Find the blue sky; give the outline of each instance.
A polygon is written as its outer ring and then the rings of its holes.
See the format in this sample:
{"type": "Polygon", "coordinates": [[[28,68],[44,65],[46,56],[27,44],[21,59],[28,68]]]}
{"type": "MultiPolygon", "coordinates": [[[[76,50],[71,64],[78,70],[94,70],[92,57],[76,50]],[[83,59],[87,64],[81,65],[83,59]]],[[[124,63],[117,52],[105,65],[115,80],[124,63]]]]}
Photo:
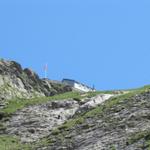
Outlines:
{"type": "Polygon", "coordinates": [[[42,77],[44,76],[43,65],[48,62],[48,77],[51,79],[61,80],[63,78],[69,78],[77,80],[92,86],[94,84],[97,89],[122,89],[138,87],[142,86],[146,84],[150,84],[150,4],[150,0],[69,0],[0,0],[0,58],[9,59],[17,61],[23,65],[21,66],[31,68],[35,71],[42,77]]]}

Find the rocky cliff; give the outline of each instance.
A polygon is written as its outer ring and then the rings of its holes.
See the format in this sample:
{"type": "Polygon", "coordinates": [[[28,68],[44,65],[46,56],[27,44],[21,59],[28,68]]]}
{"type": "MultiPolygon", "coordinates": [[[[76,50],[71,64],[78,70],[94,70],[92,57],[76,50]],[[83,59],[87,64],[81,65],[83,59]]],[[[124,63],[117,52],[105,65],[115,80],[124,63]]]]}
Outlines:
{"type": "Polygon", "coordinates": [[[22,69],[21,65],[14,61],[9,61],[1,60],[0,63],[0,101],[3,100],[7,99],[20,98],[29,98],[45,96],[50,96],[56,94],[65,92],[73,90],[71,88],[71,87],[63,85],[64,84],[52,82],[51,80],[45,79],[40,79],[38,75],[30,69],[27,68],[23,69],[22,69]]]}

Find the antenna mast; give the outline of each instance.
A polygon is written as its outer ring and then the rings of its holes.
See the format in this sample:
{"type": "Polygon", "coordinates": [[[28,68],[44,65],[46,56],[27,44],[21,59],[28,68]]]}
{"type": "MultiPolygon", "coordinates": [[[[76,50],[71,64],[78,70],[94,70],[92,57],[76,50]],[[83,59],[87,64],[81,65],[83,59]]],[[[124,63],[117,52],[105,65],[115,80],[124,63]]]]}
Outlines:
{"type": "Polygon", "coordinates": [[[44,67],[44,74],[45,80],[47,78],[48,66],[47,62],[44,67]]]}

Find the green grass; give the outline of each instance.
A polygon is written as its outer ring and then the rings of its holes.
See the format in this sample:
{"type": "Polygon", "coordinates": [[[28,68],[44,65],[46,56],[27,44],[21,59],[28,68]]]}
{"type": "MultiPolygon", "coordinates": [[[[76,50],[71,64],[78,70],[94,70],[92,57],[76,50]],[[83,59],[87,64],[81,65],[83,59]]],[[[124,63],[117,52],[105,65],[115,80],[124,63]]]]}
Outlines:
{"type": "Polygon", "coordinates": [[[35,150],[39,147],[48,145],[52,142],[46,138],[41,139],[39,143],[39,141],[31,143],[22,143],[19,138],[20,137],[15,136],[7,135],[2,134],[4,135],[0,135],[0,150],[35,150]]]}
{"type": "Polygon", "coordinates": [[[140,131],[136,133],[135,133],[132,135],[131,136],[128,140],[128,144],[132,144],[140,140],[140,139],[145,138],[146,140],[150,140],[150,131],[148,130],[144,131],[140,131]]]}
{"type": "Polygon", "coordinates": [[[75,92],[68,92],[66,93],[57,95],[49,97],[44,97],[29,99],[19,99],[9,100],[7,106],[1,110],[1,112],[9,114],[11,114],[17,111],[18,110],[30,105],[35,105],[40,104],[53,100],[61,100],[69,98],[78,98],[80,96],[79,93],[75,92]]]}
{"type": "MultiPolygon", "coordinates": [[[[8,105],[3,109],[0,111],[8,114],[10,114],[16,112],[18,110],[30,105],[42,104],[43,103],[54,100],[61,100],[73,98],[73,99],[80,100],[87,97],[90,98],[95,96],[99,94],[113,94],[117,91],[97,91],[93,92],[83,93],[83,94],[79,92],[67,92],[63,94],[60,94],[49,97],[44,97],[29,99],[18,99],[10,100],[8,101],[8,105]]],[[[130,93],[128,94],[137,93],[142,91],[149,90],[150,88],[150,86],[145,86],[145,87],[138,89],[130,90],[130,93]]],[[[112,103],[114,102],[113,100],[112,103]]]]}
{"type": "Polygon", "coordinates": [[[33,150],[33,147],[29,144],[21,144],[20,140],[16,137],[12,136],[4,135],[0,135],[0,150],[33,150]]]}
{"type": "Polygon", "coordinates": [[[110,148],[110,150],[116,150],[115,146],[113,144],[110,148]]]}
{"type": "Polygon", "coordinates": [[[6,128],[6,126],[4,124],[0,123],[0,131],[4,131],[6,128]]]}
{"type": "Polygon", "coordinates": [[[77,92],[65,92],[67,93],[55,95],[50,97],[44,97],[29,99],[19,99],[9,100],[7,105],[3,110],[2,108],[0,112],[9,115],[16,112],[18,110],[23,109],[23,108],[28,106],[31,105],[35,105],[45,103],[49,101],[57,100],[72,99],[79,100],[79,101],[84,98],[87,97],[92,97],[97,95],[98,94],[103,93],[101,92],[91,92],[84,94],[77,92]]]}
{"type": "Polygon", "coordinates": [[[146,148],[148,150],[150,150],[150,130],[146,130],[144,131],[140,131],[131,135],[127,140],[127,145],[133,144],[137,142],[142,139],[144,139],[145,142],[141,145],[141,148],[145,149],[146,148]]]}

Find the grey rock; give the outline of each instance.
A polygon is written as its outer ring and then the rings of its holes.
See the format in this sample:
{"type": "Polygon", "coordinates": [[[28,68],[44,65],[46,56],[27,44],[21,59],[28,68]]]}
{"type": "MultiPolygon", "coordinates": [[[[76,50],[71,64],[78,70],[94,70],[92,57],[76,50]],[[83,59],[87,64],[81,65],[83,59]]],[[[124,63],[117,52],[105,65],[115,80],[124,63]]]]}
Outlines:
{"type": "Polygon", "coordinates": [[[68,86],[64,85],[60,83],[53,83],[51,80],[47,79],[40,79],[38,75],[35,72],[28,68],[22,69],[21,65],[14,61],[10,61],[0,60],[0,104],[3,105],[2,100],[12,99],[17,98],[31,98],[36,97],[49,96],[53,95],[70,91],[72,91],[72,88],[68,86]]]}
{"type": "Polygon", "coordinates": [[[83,103],[83,105],[81,105],[76,113],[77,114],[83,113],[86,112],[91,109],[102,103],[107,100],[113,96],[115,95],[109,94],[100,94],[95,97],[87,99],[88,98],[81,100],[86,102],[83,103]]]}
{"type": "MultiPolygon", "coordinates": [[[[82,112],[82,105],[76,101],[72,99],[67,99],[69,100],[65,100],[51,101],[44,104],[36,105],[27,107],[23,109],[16,112],[7,123],[7,131],[6,129],[7,134],[17,135],[21,137],[22,142],[32,142],[44,137],[48,136],[51,132],[51,131],[55,129],[60,125],[61,125],[66,121],[71,118],[78,112],[79,112],[79,108],[82,112]]],[[[108,95],[100,95],[90,99],[89,100],[88,102],[87,99],[83,105],[87,105],[93,107],[98,105],[106,100],[111,96],[108,95]],[[94,98],[96,102],[93,106],[93,102],[94,98]],[[103,101],[102,101],[101,97],[104,97],[103,101]]],[[[67,138],[71,136],[70,135],[65,137],[67,138]]],[[[86,129],[86,124],[85,127],[86,129]]]]}
{"type": "MultiPolygon", "coordinates": [[[[85,119],[82,123],[78,124],[66,131],[62,130],[60,134],[63,135],[65,132],[65,136],[63,136],[63,142],[58,135],[49,135],[49,139],[54,140],[53,144],[49,145],[46,150],[51,150],[55,149],[56,150],[61,149],[61,147],[65,147],[66,150],[70,149],[75,150],[110,150],[113,148],[117,150],[147,150],[146,142],[146,138],[150,140],[150,117],[149,119],[150,113],[150,92],[147,92],[140,94],[125,100],[114,106],[103,110],[101,114],[90,117],[85,119]],[[138,133],[144,133],[149,133],[149,136],[145,137],[144,136],[140,136],[135,140],[131,143],[129,142],[131,137],[131,139],[136,137],[135,134],[138,133]]],[[[42,148],[37,148],[39,150],[42,148]]]]}
{"type": "Polygon", "coordinates": [[[59,102],[47,102],[49,103],[34,106],[30,106],[19,111],[15,113],[12,117],[7,123],[7,131],[6,129],[7,134],[19,135],[21,138],[22,142],[30,142],[35,141],[40,138],[47,136],[51,131],[52,130],[56,128],[63,123],[75,113],[79,106],[77,102],[72,100],[73,101],[67,100],[62,100],[59,106],[59,102]],[[53,103],[57,104],[57,107],[53,108],[53,103]],[[64,106],[66,107],[61,107],[64,106]]]}

